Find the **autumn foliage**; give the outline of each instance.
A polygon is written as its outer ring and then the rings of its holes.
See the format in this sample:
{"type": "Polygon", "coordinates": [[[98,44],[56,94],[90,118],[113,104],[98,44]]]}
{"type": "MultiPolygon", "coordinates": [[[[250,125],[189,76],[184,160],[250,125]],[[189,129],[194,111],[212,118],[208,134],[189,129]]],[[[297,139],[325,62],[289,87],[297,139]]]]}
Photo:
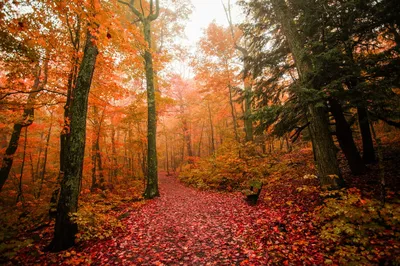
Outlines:
{"type": "Polygon", "coordinates": [[[397,1],[351,0],[347,1],[275,0],[240,0],[237,7],[243,12],[243,21],[236,21],[230,1],[222,1],[226,26],[211,21],[193,48],[185,46],[185,26],[193,10],[190,0],[41,0],[17,1],[5,0],[0,6],[0,264],[9,265],[233,265],[400,265],[399,127],[400,111],[399,75],[400,41],[398,15],[400,11],[397,1]]]}

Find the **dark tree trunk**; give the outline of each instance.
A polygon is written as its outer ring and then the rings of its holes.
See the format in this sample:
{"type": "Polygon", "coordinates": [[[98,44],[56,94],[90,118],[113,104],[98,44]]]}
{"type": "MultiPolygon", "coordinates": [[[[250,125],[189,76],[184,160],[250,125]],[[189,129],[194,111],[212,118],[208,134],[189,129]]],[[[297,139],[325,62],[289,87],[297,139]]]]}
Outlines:
{"type": "Polygon", "coordinates": [[[40,76],[40,67],[38,66],[34,84],[32,88],[32,92],[29,94],[26,106],[23,113],[22,117],[19,121],[14,124],[12,134],[7,148],[4,156],[3,157],[1,166],[0,171],[0,191],[1,191],[5,183],[8,178],[13,162],[13,158],[16,151],[18,147],[21,133],[23,127],[26,127],[32,124],[34,117],[34,102],[36,97],[39,92],[40,76]]]}
{"type": "Polygon", "coordinates": [[[81,25],[79,16],[77,16],[77,27],[70,31],[75,33],[75,36],[70,35],[71,37],[71,42],[73,46],[73,54],[71,62],[72,63],[70,71],[68,76],[67,89],[67,95],[66,102],[64,108],[64,124],[60,134],[60,147],[59,162],[60,160],[59,173],[57,179],[57,183],[52,193],[50,201],[50,205],[49,214],[51,218],[55,218],[57,211],[57,206],[59,195],[61,188],[61,181],[63,180],[65,168],[65,161],[67,149],[69,145],[70,119],[70,109],[72,105],[73,95],[73,88],[76,87],[76,83],[78,74],[78,70],[79,58],[78,54],[80,50],[81,44],[81,25]]]}
{"type": "Polygon", "coordinates": [[[336,131],[336,135],[340,146],[347,160],[352,173],[356,175],[365,173],[366,168],[354,142],[353,136],[352,135],[352,131],[343,113],[343,110],[339,102],[335,99],[331,98],[329,101],[330,106],[330,110],[332,114],[335,119],[336,131]]]}
{"type": "Polygon", "coordinates": [[[40,198],[41,193],[43,185],[44,178],[46,173],[46,169],[48,154],[48,150],[50,142],[52,128],[53,122],[53,113],[51,113],[50,124],[47,137],[46,140],[46,144],[44,152],[43,166],[42,169],[40,176],[40,183],[37,195],[37,198],[40,198]]]}
{"type": "MultiPolygon", "coordinates": [[[[341,187],[344,183],[339,168],[336,156],[336,152],[331,133],[329,129],[328,119],[325,110],[323,99],[318,102],[310,102],[307,107],[310,121],[309,126],[313,142],[313,148],[315,152],[316,161],[319,179],[321,186],[325,188],[336,189],[341,187]]],[[[304,48],[304,42],[303,38],[298,31],[285,1],[272,0],[272,4],[278,20],[282,27],[282,30],[285,36],[294,59],[299,75],[300,82],[306,83],[309,75],[312,71],[312,65],[309,61],[304,48]]],[[[309,99],[303,99],[306,101],[309,99]]],[[[316,88],[308,88],[312,89],[316,88]]]]}
{"type": "Polygon", "coordinates": [[[252,115],[251,106],[251,86],[247,85],[247,84],[246,80],[244,83],[245,85],[245,89],[244,94],[245,92],[244,107],[244,111],[245,109],[244,116],[244,120],[245,138],[246,142],[251,141],[253,141],[253,128],[251,116],[252,115]]]}
{"type": "MultiPolygon", "coordinates": [[[[156,142],[156,123],[157,125],[156,108],[155,96],[154,77],[153,62],[152,55],[150,50],[146,50],[144,56],[145,62],[145,66],[147,89],[148,115],[148,132],[147,136],[148,140],[147,171],[147,179],[146,188],[144,194],[144,198],[150,199],[159,196],[158,181],[157,157],[156,142]]],[[[145,39],[150,49],[151,47],[151,21],[147,17],[142,20],[145,39]]]]}
{"type": "MultiPolygon", "coordinates": [[[[349,90],[355,91],[356,95],[360,100],[357,107],[357,110],[359,126],[362,139],[363,149],[363,157],[364,163],[372,163],[376,161],[375,149],[374,148],[373,143],[370,126],[370,122],[368,117],[368,113],[365,102],[362,98],[362,93],[357,87],[359,82],[357,76],[361,76],[361,71],[357,70],[355,75],[358,75],[351,78],[346,84],[349,90]]],[[[350,57],[353,64],[356,65],[355,61],[352,47],[347,47],[346,54],[350,57]]]]}
{"type": "Polygon", "coordinates": [[[357,107],[359,125],[362,138],[363,150],[363,159],[365,163],[372,163],[376,161],[375,149],[374,149],[371,132],[370,127],[370,122],[368,116],[367,109],[364,107],[357,107]]]}
{"type": "Polygon", "coordinates": [[[331,188],[339,188],[344,186],[344,182],[342,178],[339,170],[338,163],[336,157],[336,148],[333,142],[328,126],[328,119],[326,114],[324,108],[318,108],[312,105],[309,106],[310,118],[311,118],[309,128],[310,126],[310,133],[312,137],[313,147],[318,172],[318,176],[320,183],[322,187],[331,188]]]}
{"type": "Polygon", "coordinates": [[[41,132],[40,137],[38,159],[36,163],[36,169],[32,177],[32,180],[35,181],[39,175],[40,167],[41,163],[42,151],[42,139],[43,141],[44,132],[41,132]]]}
{"type": "Polygon", "coordinates": [[[54,237],[48,248],[50,251],[58,251],[67,249],[75,244],[75,235],[77,232],[77,224],[73,220],[71,215],[77,212],[80,183],[82,173],[86,135],[86,122],[89,92],[98,52],[94,37],[88,28],[86,35],[86,40],[83,58],[81,63],[74,93],[74,101],[70,109],[70,115],[71,119],[70,123],[69,142],[65,155],[65,162],[64,175],[61,184],[60,196],[57,207],[57,213],[55,227],[54,237]]]}
{"type": "Polygon", "coordinates": [[[20,175],[18,187],[18,194],[16,200],[17,204],[19,201],[23,201],[24,197],[23,196],[23,188],[22,183],[24,170],[26,154],[27,140],[28,133],[27,129],[29,128],[25,127],[24,141],[24,145],[22,163],[20,173],[20,175]]]}

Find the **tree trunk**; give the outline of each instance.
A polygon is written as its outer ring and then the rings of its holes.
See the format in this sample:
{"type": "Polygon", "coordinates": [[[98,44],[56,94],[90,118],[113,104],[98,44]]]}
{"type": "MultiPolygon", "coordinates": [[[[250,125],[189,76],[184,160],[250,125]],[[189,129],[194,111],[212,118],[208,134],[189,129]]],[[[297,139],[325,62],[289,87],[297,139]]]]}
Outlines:
{"type": "Polygon", "coordinates": [[[229,83],[228,87],[229,91],[229,101],[231,109],[231,113],[232,117],[234,130],[235,139],[237,142],[241,142],[240,141],[238,134],[237,126],[236,115],[235,109],[233,101],[232,88],[232,87],[229,83]]]}
{"type": "Polygon", "coordinates": [[[247,83],[245,80],[245,89],[244,94],[245,92],[244,107],[244,122],[245,134],[245,138],[246,142],[253,141],[253,128],[251,116],[251,87],[247,85],[247,83]]]}
{"type": "Polygon", "coordinates": [[[167,175],[170,175],[169,166],[169,158],[168,149],[169,151],[168,144],[168,136],[166,130],[165,133],[165,141],[166,157],[166,165],[167,175]]]}
{"type": "Polygon", "coordinates": [[[36,180],[39,175],[39,171],[41,163],[42,149],[42,144],[44,132],[42,131],[40,135],[40,139],[38,158],[36,165],[36,171],[35,171],[33,176],[32,179],[35,180],[36,180]]]}
{"type": "Polygon", "coordinates": [[[75,235],[78,229],[76,223],[70,216],[77,212],[80,181],[82,177],[82,173],[86,135],[86,121],[88,105],[88,97],[98,52],[98,49],[95,43],[95,38],[88,29],[86,35],[86,40],[83,58],[81,63],[74,93],[74,102],[70,109],[71,120],[70,122],[69,143],[65,155],[65,166],[63,179],[61,185],[60,197],[58,202],[56,219],[54,237],[48,248],[49,250],[56,251],[64,250],[74,245],[75,241],[75,235]]]}
{"type": "Polygon", "coordinates": [[[215,143],[214,130],[212,118],[211,113],[210,103],[208,101],[208,112],[210,125],[211,137],[211,154],[214,154],[215,152],[215,143]]]}
{"type": "MultiPolygon", "coordinates": [[[[114,125],[112,123],[111,128],[111,135],[112,153],[112,172],[111,177],[112,175],[112,180],[116,180],[116,179],[118,172],[118,166],[117,157],[116,144],[115,137],[116,133],[114,125]]],[[[118,135],[117,138],[118,140],[118,135]]]]}
{"type": "Polygon", "coordinates": [[[99,184],[97,184],[98,187],[103,190],[104,188],[104,184],[105,180],[104,177],[104,173],[101,154],[100,148],[99,137],[99,135],[95,143],[97,163],[98,167],[99,179],[99,184]]]}
{"type": "Polygon", "coordinates": [[[362,138],[363,150],[363,159],[365,163],[372,163],[376,161],[376,157],[374,148],[372,138],[370,127],[370,122],[368,116],[368,112],[366,108],[364,107],[357,107],[359,125],[362,138]]]}
{"type": "Polygon", "coordinates": [[[328,127],[328,120],[324,108],[318,108],[313,105],[309,105],[308,109],[310,113],[310,124],[309,126],[312,139],[313,148],[318,172],[318,176],[321,186],[325,188],[339,188],[343,186],[344,182],[339,171],[338,163],[336,157],[336,148],[334,145],[331,134],[328,127]]]}
{"type": "Polygon", "coordinates": [[[77,27],[73,31],[75,34],[75,36],[70,35],[73,48],[73,54],[71,62],[71,66],[70,71],[68,76],[67,87],[67,93],[66,102],[64,106],[64,122],[63,127],[60,133],[60,145],[59,158],[60,164],[59,169],[59,173],[57,178],[57,182],[51,196],[50,203],[49,216],[54,219],[57,212],[57,206],[60,192],[61,188],[61,183],[64,177],[65,165],[67,149],[69,147],[70,119],[70,108],[72,107],[73,99],[73,90],[76,86],[79,67],[79,53],[81,45],[81,25],[79,16],[77,14],[77,27]]]}
{"type": "Polygon", "coordinates": [[[191,142],[191,137],[190,130],[188,126],[187,120],[185,118],[183,121],[184,139],[186,143],[187,151],[189,157],[192,157],[193,155],[192,147],[191,142]]]}
{"type": "Polygon", "coordinates": [[[159,196],[158,181],[157,157],[156,142],[156,125],[157,121],[156,112],[155,91],[154,84],[154,75],[152,55],[150,50],[151,48],[151,21],[147,17],[142,20],[145,39],[148,45],[148,49],[146,49],[144,57],[145,61],[145,66],[147,89],[148,117],[148,131],[147,136],[148,140],[147,171],[147,181],[146,188],[144,194],[144,198],[150,199],[159,196]]]}
{"type": "Polygon", "coordinates": [[[47,137],[46,140],[46,144],[45,148],[44,153],[43,165],[40,177],[40,183],[38,191],[37,198],[40,198],[42,188],[45,175],[46,171],[47,160],[48,156],[48,151],[50,140],[52,128],[53,122],[53,113],[51,113],[50,124],[47,137]]]}
{"type": "Polygon", "coordinates": [[[354,142],[351,129],[343,113],[342,108],[340,104],[336,99],[330,98],[329,101],[330,106],[330,110],[332,114],[335,119],[336,131],[336,135],[340,146],[347,160],[352,173],[358,175],[365,173],[366,168],[360,155],[354,142]]]}
{"type": "Polygon", "coordinates": [[[22,159],[22,163],[20,173],[20,175],[18,187],[18,194],[16,200],[17,204],[19,201],[23,201],[23,195],[22,182],[24,169],[25,163],[26,154],[27,140],[27,136],[28,131],[26,130],[29,128],[25,127],[24,144],[23,155],[22,159]]]}
{"type": "Polygon", "coordinates": [[[14,124],[13,131],[7,148],[2,160],[2,164],[0,170],[0,193],[5,183],[8,178],[13,162],[13,158],[16,151],[18,147],[21,133],[23,127],[27,127],[32,124],[34,117],[34,105],[35,99],[39,92],[40,76],[41,70],[38,64],[37,71],[34,83],[32,88],[32,92],[29,94],[25,108],[22,117],[19,121],[14,124]]]}
{"type": "MultiPolygon", "coordinates": [[[[352,77],[346,84],[349,90],[356,91],[356,94],[360,101],[358,104],[357,109],[358,119],[360,131],[362,139],[363,149],[363,159],[364,163],[372,163],[376,161],[376,157],[372,138],[370,126],[370,122],[368,116],[368,111],[364,102],[362,98],[362,92],[358,90],[357,86],[359,82],[357,77],[352,77]]],[[[353,53],[352,47],[348,47],[346,50],[346,54],[350,57],[353,64],[356,64],[353,53]]],[[[355,75],[361,76],[361,71],[357,70],[355,75]]]]}
{"type": "Polygon", "coordinates": [[[203,135],[204,127],[204,123],[203,121],[201,129],[199,142],[198,147],[198,157],[201,157],[201,148],[203,135]]]}
{"type": "Polygon", "coordinates": [[[103,111],[99,122],[98,117],[99,115],[97,106],[93,104],[93,131],[92,154],[92,181],[91,190],[93,191],[97,188],[104,189],[104,175],[102,165],[102,160],[100,150],[100,138],[101,128],[104,117],[105,109],[103,111]],[[98,171],[99,180],[97,180],[97,173],[98,171]]]}
{"type": "MultiPolygon", "coordinates": [[[[315,152],[316,161],[319,179],[322,187],[333,189],[340,188],[344,183],[338,165],[335,148],[329,127],[327,115],[325,111],[325,105],[322,99],[317,102],[308,103],[307,107],[310,120],[310,124],[309,126],[313,142],[313,148],[315,152]]],[[[282,30],[285,36],[294,59],[299,75],[299,80],[305,84],[307,80],[307,76],[312,72],[312,65],[307,56],[304,50],[304,41],[297,29],[294,23],[286,2],[277,0],[271,0],[278,22],[282,25],[282,30]]],[[[309,99],[303,99],[306,101],[309,99]]],[[[316,88],[308,88],[312,89],[316,88]]]]}

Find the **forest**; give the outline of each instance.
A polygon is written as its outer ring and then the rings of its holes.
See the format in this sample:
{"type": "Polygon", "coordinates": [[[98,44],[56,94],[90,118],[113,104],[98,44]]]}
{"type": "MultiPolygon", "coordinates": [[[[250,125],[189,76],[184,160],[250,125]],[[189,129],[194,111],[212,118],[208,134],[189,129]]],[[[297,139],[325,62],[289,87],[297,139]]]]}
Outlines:
{"type": "Polygon", "coordinates": [[[400,6],[397,0],[225,0],[202,1],[210,11],[218,6],[223,24],[213,20],[201,31],[199,40],[188,40],[186,28],[196,10],[195,0],[2,0],[0,4],[0,265],[400,265],[400,6]]]}

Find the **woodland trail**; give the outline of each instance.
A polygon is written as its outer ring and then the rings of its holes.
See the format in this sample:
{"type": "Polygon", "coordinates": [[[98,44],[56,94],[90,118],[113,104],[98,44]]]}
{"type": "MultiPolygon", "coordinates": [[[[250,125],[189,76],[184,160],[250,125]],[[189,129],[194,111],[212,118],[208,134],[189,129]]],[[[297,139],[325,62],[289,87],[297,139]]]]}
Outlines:
{"type": "MultiPolygon", "coordinates": [[[[252,257],[251,252],[244,249],[244,241],[239,237],[243,232],[250,230],[256,225],[255,220],[258,215],[259,209],[247,205],[240,194],[228,194],[200,191],[186,187],[178,182],[175,178],[160,174],[160,187],[161,197],[151,201],[124,221],[127,225],[128,233],[121,237],[100,243],[92,247],[92,260],[95,265],[100,262],[109,264],[126,265],[138,264],[145,265],[238,265],[242,262],[246,262],[252,257]]],[[[261,263],[262,258],[256,260],[261,263]]]]}

